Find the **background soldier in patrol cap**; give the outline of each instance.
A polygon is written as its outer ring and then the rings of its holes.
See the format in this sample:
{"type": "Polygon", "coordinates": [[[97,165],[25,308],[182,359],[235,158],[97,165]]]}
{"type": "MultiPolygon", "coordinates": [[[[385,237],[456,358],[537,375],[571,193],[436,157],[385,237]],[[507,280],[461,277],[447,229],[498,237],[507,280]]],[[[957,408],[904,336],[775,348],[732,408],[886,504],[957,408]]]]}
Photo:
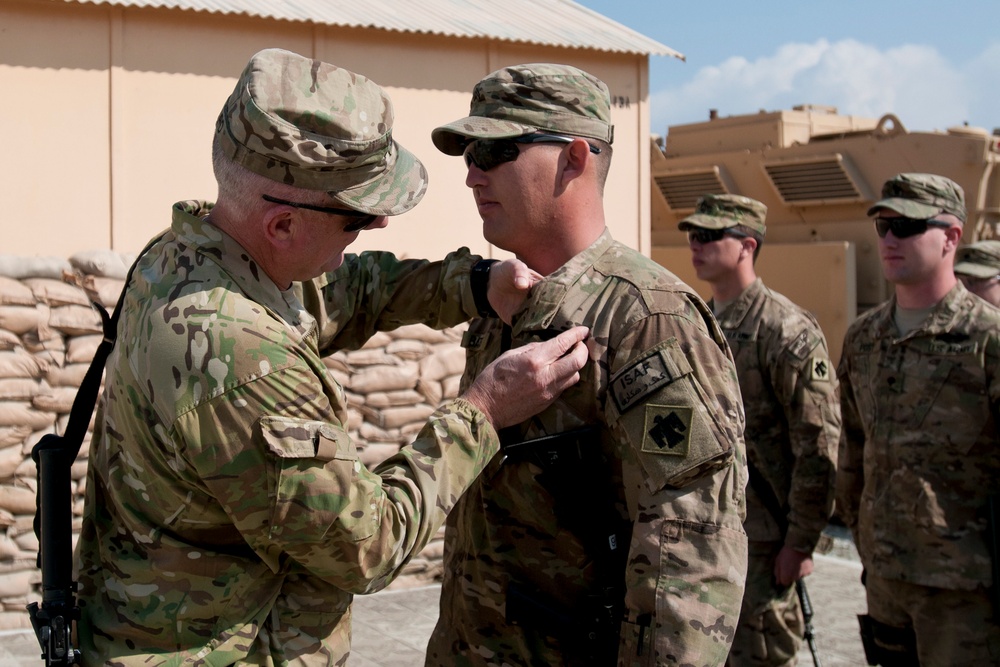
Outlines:
{"type": "Polygon", "coordinates": [[[766,207],[754,199],[737,195],[706,195],[700,199],[694,213],[679,223],[679,229],[687,232],[696,275],[710,284],[713,298],[709,303],[729,341],[739,377],[746,417],[745,433],[750,479],[747,491],[747,518],[744,525],[749,541],[748,577],[739,624],[727,665],[737,666],[792,666],[803,638],[804,622],[794,583],[813,571],[812,554],[832,512],[837,449],[840,435],[839,397],[825,338],[814,316],[770,289],[756,276],[754,265],[765,236],[766,207]]]}
{"type": "Polygon", "coordinates": [[[348,435],[345,392],[328,373],[320,357],[342,347],[359,347],[379,328],[390,329],[412,320],[443,327],[467,319],[486,295],[472,292],[469,275],[478,258],[459,250],[442,263],[400,262],[383,252],[344,257],[343,251],[365,227],[378,227],[417,204],[426,188],[426,173],[418,160],[392,139],[392,104],[379,86],[360,75],[286,51],[269,48],[253,56],[218,118],[212,156],[220,194],[216,204],[185,200],[174,205],[172,227],[142,256],[127,293],[91,448],[85,511],[79,547],[81,617],[79,634],[85,664],[344,664],[349,652],[351,594],[379,590],[434,535],[451,505],[499,449],[496,429],[519,422],[543,407],[575,378],[587,355],[582,329],[498,361],[458,398],[432,415],[414,443],[370,473],[363,467],[348,435]],[[344,263],[335,283],[328,273],[344,263]]]}
{"type": "Polygon", "coordinates": [[[843,428],[837,485],[838,510],[852,530],[865,570],[868,614],[862,617],[862,635],[870,664],[937,666],[1000,664],[1000,627],[988,593],[998,585],[991,573],[987,500],[1000,489],[997,421],[1000,407],[1000,311],[968,292],[955,277],[952,266],[966,217],[963,191],[954,181],[935,174],[903,173],[885,182],[881,199],[871,207],[884,275],[896,287],[893,298],[859,317],[848,329],[838,370],[842,402],[843,428]]]}
{"type": "Polygon", "coordinates": [[[956,276],[968,290],[995,306],[1000,306],[1000,240],[984,240],[966,246],[960,247],[956,253],[954,271],[956,276]]]}
{"type": "Polygon", "coordinates": [[[434,130],[432,140],[446,154],[464,157],[468,168],[466,183],[472,190],[488,241],[513,253],[546,278],[537,283],[509,327],[492,317],[472,322],[463,343],[468,350],[464,387],[507,347],[515,348],[581,323],[592,330],[590,356],[578,385],[544,412],[502,434],[504,449],[448,516],[440,619],[428,647],[428,665],[718,665],[724,662],[736,626],[745,573],[743,416],[736,373],[722,333],[702,300],[670,272],[614,240],[605,226],[602,194],[611,159],[610,99],[606,85],[590,74],[563,64],[526,64],[494,71],[475,86],[469,116],[434,130]],[[546,437],[546,456],[522,456],[520,443],[546,437]]]}

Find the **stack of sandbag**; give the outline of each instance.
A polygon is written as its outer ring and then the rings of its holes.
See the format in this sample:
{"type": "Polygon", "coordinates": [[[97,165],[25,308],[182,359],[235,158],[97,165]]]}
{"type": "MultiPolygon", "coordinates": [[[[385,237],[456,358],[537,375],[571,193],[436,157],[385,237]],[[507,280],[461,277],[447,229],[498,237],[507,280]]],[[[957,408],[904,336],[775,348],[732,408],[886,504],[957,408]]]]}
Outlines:
{"type": "MultiPolygon", "coordinates": [[[[0,255],[0,629],[31,627],[23,607],[30,601],[39,599],[40,574],[35,567],[38,543],[32,527],[36,504],[36,468],[30,454],[33,447],[45,434],[64,431],[74,398],[102,335],[100,317],[91,304],[94,300],[112,309],[132,258],[111,252],[91,252],[64,259],[48,257],[30,258],[0,255]]],[[[89,433],[71,473],[73,491],[74,539],[79,530],[89,444],[89,433]]]]}
{"type": "MultiPolygon", "coordinates": [[[[362,462],[370,468],[398,452],[399,448],[411,441],[442,401],[456,397],[465,363],[465,354],[459,343],[466,325],[438,332],[422,325],[411,325],[389,332],[378,333],[359,351],[339,352],[324,361],[348,395],[350,435],[357,444],[362,462]]],[[[414,587],[442,580],[443,528],[421,553],[414,557],[390,588],[414,587]]]]}
{"type": "MultiPolygon", "coordinates": [[[[100,316],[90,303],[96,301],[112,312],[134,256],[107,251],[89,251],[69,258],[0,256],[0,630],[30,627],[24,605],[39,598],[40,574],[36,568],[37,542],[32,526],[35,511],[36,469],[31,457],[32,448],[46,433],[63,433],[73,401],[102,337],[100,316]]],[[[463,327],[440,332],[417,324],[374,336],[362,350],[334,354],[326,365],[348,394],[351,432],[364,463],[370,467],[387,458],[412,439],[441,401],[456,396],[465,356],[459,344],[463,327]]],[[[409,564],[393,587],[415,586],[441,578],[441,534],[409,564]]],[[[90,436],[89,432],[71,472],[73,490],[74,542],[80,530],[90,436]]]]}

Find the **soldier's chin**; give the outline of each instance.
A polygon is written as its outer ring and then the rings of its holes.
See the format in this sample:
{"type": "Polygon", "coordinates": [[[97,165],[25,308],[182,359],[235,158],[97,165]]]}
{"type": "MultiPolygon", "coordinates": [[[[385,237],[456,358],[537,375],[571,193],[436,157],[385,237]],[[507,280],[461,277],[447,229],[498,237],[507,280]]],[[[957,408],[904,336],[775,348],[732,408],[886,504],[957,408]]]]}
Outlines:
{"type": "Polygon", "coordinates": [[[324,268],[325,272],[331,272],[336,270],[343,264],[344,260],[344,252],[342,251],[332,258],[324,268]]]}

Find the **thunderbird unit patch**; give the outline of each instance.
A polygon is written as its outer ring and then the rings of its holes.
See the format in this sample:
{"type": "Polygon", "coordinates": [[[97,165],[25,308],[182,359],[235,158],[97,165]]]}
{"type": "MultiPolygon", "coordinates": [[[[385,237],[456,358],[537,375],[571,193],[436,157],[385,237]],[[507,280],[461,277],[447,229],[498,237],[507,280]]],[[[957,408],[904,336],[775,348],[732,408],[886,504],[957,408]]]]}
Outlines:
{"type": "Polygon", "coordinates": [[[681,457],[687,457],[690,446],[691,431],[693,411],[692,407],[674,406],[646,405],[644,434],[641,449],[644,452],[661,455],[681,457]]]}

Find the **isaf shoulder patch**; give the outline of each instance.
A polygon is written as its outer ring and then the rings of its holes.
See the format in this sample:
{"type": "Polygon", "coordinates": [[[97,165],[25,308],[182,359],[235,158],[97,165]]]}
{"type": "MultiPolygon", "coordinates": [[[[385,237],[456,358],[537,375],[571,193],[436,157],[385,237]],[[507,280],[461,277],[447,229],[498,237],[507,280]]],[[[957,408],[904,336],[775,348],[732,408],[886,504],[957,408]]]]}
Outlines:
{"type": "Polygon", "coordinates": [[[809,354],[820,342],[818,337],[812,334],[807,330],[802,330],[789,346],[788,351],[796,358],[802,360],[806,359],[809,354]]]}
{"type": "Polygon", "coordinates": [[[658,350],[618,372],[610,381],[609,391],[620,414],[624,413],[647,396],[692,371],[686,357],[667,348],[658,350]]]}
{"type": "Polygon", "coordinates": [[[693,411],[692,407],[678,406],[665,406],[649,404],[645,406],[645,424],[641,450],[653,454],[686,458],[690,449],[693,411]]]}

